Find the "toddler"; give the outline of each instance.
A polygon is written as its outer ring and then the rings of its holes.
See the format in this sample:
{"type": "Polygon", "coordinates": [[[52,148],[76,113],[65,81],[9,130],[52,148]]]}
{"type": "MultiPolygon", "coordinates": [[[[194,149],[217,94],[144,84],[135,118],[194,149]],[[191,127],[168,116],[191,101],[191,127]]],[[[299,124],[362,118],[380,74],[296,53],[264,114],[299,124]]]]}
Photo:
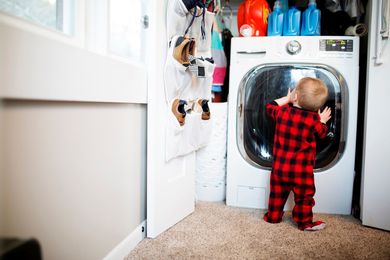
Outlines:
{"type": "Polygon", "coordinates": [[[325,228],[325,222],[319,221],[313,222],[313,217],[312,208],[315,204],[314,200],[315,188],[313,171],[314,167],[316,152],[316,136],[323,139],[326,135],[328,130],[326,123],[331,117],[331,110],[328,106],[320,113],[320,109],[326,101],[328,96],[328,90],[324,82],[318,79],[306,77],[299,81],[296,88],[292,91],[288,89],[288,94],[271,102],[266,105],[266,114],[276,122],[273,151],[273,159],[272,170],[270,180],[270,193],[269,198],[268,211],[264,216],[264,220],[270,223],[278,223],[282,221],[284,206],[291,190],[293,191],[295,204],[292,213],[293,219],[297,223],[300,230],[307,231],[316,231],[325,228]]]}

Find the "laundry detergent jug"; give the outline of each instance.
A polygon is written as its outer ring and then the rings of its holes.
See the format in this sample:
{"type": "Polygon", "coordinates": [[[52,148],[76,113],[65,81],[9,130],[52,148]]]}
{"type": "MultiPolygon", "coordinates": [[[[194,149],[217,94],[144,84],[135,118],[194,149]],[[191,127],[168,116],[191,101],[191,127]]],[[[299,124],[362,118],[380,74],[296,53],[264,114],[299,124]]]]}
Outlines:
{"type": "Polygon", "coordinates": [[[279,2],[280,2],[283,13],[286,13],[288,11],[289,7],[289,5],[288,0],[279,0],[279,2]]]}
{"type": "Polygon", "coordinates": [[[310,0],[308,7],[303,13],[302,18],[302,20],[301,35],[306,36],[319,36],[321,31],[321,11],[317,8],[316,1],[314,0],[310,0]]]}
{"type": "Polygon", "coordinates": [[[237,21],[238,29],[240,36],[265,36],[267,32],[267,23],[268,15],[270,11],[269,6],[266,0],[246,0],[240,4],[237,15],[237,21]]]}
{"type": "Polygon", "coordinates": [[[299,36],[300,34],[301,13],[301,11],[299,10],[294,6],[287,11],[284,16],[283,33],[284,36],[299,36]]]}
{"type": "Polygon", "coordinates": [[[275,1],[274,7],[272,13],[269,14],[268,19],[267,35],[270,36],[281,36],[283,31],[283,23],[284,15],[280,1],[275,1]]]}

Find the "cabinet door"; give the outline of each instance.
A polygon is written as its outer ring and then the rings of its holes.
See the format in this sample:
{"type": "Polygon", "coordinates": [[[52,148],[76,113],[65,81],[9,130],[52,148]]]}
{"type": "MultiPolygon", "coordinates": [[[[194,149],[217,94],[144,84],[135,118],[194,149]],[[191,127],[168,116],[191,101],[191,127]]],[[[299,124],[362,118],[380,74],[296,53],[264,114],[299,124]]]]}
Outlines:
{"type": "Polygon", "coordinates": [[[390,90],[387,78],[390,70],[390,46],[386,37],[382,38],[381,34],[381,17],[384,16],[389,20],[389,15],[385,13],[380,1],[371,1],[369,46],[367,64],[367,76],[365,114],[365,139],[363,145],[362,193],[361,196],[362,223],[365,225],[383,229],[390,230],[390,163],[388,150],[390,146],[389,130],[390,124],[388,111],[382,107],[388,104],[388,97],[390,94],[390,90]],[[382,50],[379,54],[376,45],[383,46],[382,50]],[[378,63],[378,57],[381,62],[378,63]]]}
{"type": "Polygon", "coordinates": [[[170,111],[165,100],[163,67],[165,60],[168,43],[166,33],[166,8],[168,0],[163,1],[150,1],[149,11],[150,24],[147,43],[148,67],[148,133],[147,138],[148,146],[147,151],[148,155],[147,160],[147,236],[153,238],[172,226],[194,211],[195,205],[195,153],[173,159],[168,162],[165,161],[165,146],[173,145],[175,144],[166,143],[165,138],[166,116],[170,111]]]}

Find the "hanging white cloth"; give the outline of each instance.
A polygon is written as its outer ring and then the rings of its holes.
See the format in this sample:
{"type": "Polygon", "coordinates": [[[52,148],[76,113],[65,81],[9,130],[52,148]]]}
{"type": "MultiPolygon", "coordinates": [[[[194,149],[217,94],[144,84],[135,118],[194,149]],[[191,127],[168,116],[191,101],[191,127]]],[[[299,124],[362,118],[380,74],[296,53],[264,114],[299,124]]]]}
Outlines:
{"type": "Polygon", "coordinates": [[[342,3],[344,11],[348,13],[351,18],[358,17],[360,17],[364,12],[364,7],[361,1],[359,0],[343,0],[342,3]]]}
{"type": "Polygon", "coordinates": [[[183,35],[187,25],[187,17],[188,11],[182,0],[170,0],[168,1],[167,12],[167,36],[168,42],[176,35],[183,35]]]}
{"type": "Polygon", "coordinates": [[[209,143],[210,137],[212,133],[212,122],[213,118],[210,118],[210,120],[201,120],[201,112],[191,112],[186,115],[185,123],[182,127],[168,108],[167,115],[167,123],[165,137],[165,160],[168,161],[176,157],[185,155],[197,150],[203,147],[209,143]]]}
{"type": "Polygon", "coordinates": [[[172,110],[176,111],[171,104],[177,104],[173,100],[178,99],[183,100],[196,105],[195,101],[199,99],[210,99],[211,95],[212,77],[215,66],[211,59],[206,59],[211,56],[211,30],[214,18],[214,13],[209,12],[204,8],[196,7],[188,11],[182,0],[169,0],[167,14],[167,36],[170,43],[168,49],[166,61],[164,69],[164,84],[167,104],[166,111],[166,126],[165,130],[166,142],[166,153],[165,157],[167,161],[173,158],[191,153],[206,145],[209,140],[212,128],[211,119],[207,120],[202,119],[202,108],[195,111],[190,107],[187,111],[181,126],[172,110]],[[184,53],[180,53],[182,45],[175,50],[180,44],[182,36],[190,38],[195,42],[195,52],[189,55],[187,48],[182,48],[184,53]]]}

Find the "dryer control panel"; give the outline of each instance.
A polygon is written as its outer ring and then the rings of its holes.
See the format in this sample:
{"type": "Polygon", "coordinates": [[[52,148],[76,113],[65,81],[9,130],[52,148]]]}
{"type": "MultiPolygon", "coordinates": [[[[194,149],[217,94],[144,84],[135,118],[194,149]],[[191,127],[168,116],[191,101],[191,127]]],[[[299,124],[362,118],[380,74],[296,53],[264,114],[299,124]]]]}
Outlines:
{"type": "Polygon", "coordinates": [[[346,52],[353,52],[353,40],[339,39],[324,39],[320,40],[320,51],[327,51],[346,52]]]}

